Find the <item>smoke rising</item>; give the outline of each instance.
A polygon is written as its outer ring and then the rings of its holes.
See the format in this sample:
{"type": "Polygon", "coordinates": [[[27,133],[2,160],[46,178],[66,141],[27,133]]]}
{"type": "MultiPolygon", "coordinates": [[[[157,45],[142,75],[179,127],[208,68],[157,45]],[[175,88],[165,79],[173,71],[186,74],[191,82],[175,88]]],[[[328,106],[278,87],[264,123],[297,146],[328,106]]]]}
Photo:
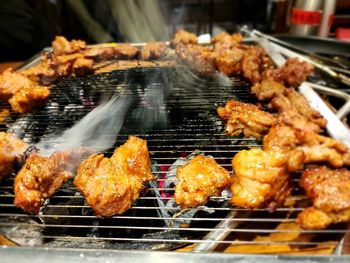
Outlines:
{"type": "Polygon", "coordinates": [[[72,127],[60,134],[54,134],[46,138],[43,138],[36,146],[42,155],[47,156],[51,155],[55,151],[62,151],[82,147],[86,147],[97,152],[105,151],[114,145],[117,135],[123,124],[125,115],[130,105],[132,100],[130,96],[122,95],[124,96],[115,96],[107,102],[101,104],[89,113],[72,127]]]}

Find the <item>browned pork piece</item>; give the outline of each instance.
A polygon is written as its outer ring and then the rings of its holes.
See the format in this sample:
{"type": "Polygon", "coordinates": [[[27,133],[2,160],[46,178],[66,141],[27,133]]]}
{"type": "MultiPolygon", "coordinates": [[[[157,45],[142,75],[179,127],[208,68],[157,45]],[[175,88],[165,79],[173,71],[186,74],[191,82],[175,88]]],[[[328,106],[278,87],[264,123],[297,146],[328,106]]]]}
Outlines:
{"type": "Polygon", "coordinates": [[[267,112],[263,111],[257,106],[252,104],[240,102],[238,101],[230,100],[226,102],[225,107],[218,107],[217,111],[219,116],[223,122],[226,122],[226,134],[236,136],[242,134],[246,137],[252,136],[257,138],[261,138],[265,134],[267,133],[270,127],[277,123],[277,119],[273,115],[267,112]]]}
{"type": "Polygon", "coordinates": [[[304,152],[298,148],[298,141],[297,137],[293,128],[284,124],[279,123],[279,124],[272,126],[267,134],[263,137],[263,147],[264,151],[271,152],[275,152],[281,155],[286,156],[287,162],[287,170],[291,172],[303,169],[304,165],[305,157],[304,152]]]}
{"type": "Polygon", "coordinates": [[[18,91],[24,88],[28,88],[32,86],[32,81],[26,77],[17,72],[16,72],[12,70],[14,69],[10,68],[4,71],[0,76],[0,99],[5,102],[6,102],[18,91]]]}
{"type": "Polygon", "coordinates": [[[14,72],[10,69],[4,72],[0,77],[0,98],[4,100],[5,102],[9,102],[12,107],[13,111],[17,113],[25,113],[29,112],[36,107],[41,106],[51,94],[50,90],[46,87],[37,85],[36,83],[25,76],[18,72],[14,72]]]}
{"type": "Polygon", "coordinates": [[[38,107],[42,106],[49,97],[51,94],[50,90],[46,87],[42,86],[31,86],[33,87],[24,88],[15,93],[13,97],[9,100],[9,102],[14,112],[20,113],[22,114],[30,112],[34,109],[38,107]]]}
{"type": "Polygon", "coordinates": [[[175,50],[177,55],[180,60],[189,66],[191,70],[201,76],[207,76],[213,74],[215,71],[215,57],[211,49],[207,47],[199,45],[188,44],[186,45],[182,44],[178,44],[175,50]]]}
{"type": "Polygon", "coordinates": [[[284,84],[289,87],[297,87],[303,82],[313,73],[314,67],[310,64],[306,62],[302,62],[295,58],[289,58],[283,66],[279,68],[275,69],[269,69],[265,71],[263,75],[263,79],[268,79],[276,81],[284,84]]]}
{"type": "Polygon", "coordinates": [[[228,76],[232,76],[238,74],[240,74],[242,70],[242,60],[244,53],[244,51],[238,48],[233,48],[225,51],[220,52],[220,54],[216,54],[216,65],[219,71],[228,76]]]}
{"type": "Polygon", "coordinates": [[[14,201],[15,206],[23,210],[28,213],[37,214],[44,200],[50,197],[72,176],[81,160],[87,156],[88,151],[79,149],[81,150],[75,150],[63,152],[55,152],[49,157],[43,157],[36,153],[31,154],[15,178],[14,187],[15,198],[14,201]]]}
{"type": "Polygon", "coordinates": [[[306,209],[299,214],[296,222],[306,229],[324,229],[330,224],[342,222],[350,222],[350,172],[345,168],[333,170],[323,166],[321,167],[310,169],[304,172],[300,180],[300,185],[305,191],[307,196],[311,198],[313,205],[312,207],[306,209]]]}
{"type": "Polygon", "coordinates": [[[175,35],[174,37],[175,38],[171,40],[170,44],[174,49],[177,45],[182,44],[186,45],[189,44],[197,44],[198,42],[197,36],[196,35],[191,33],[184,30],[178,30],[175,35]]]}
{"type": "Polygon", "coordinates": [[[272,67],[272,63],[271,61],[263,49],[259,47],[255,47],[251,46],[244,52],[244,55],[242,61],[242,68],[243,76],[254,84],[259,83],[262,79],[262,74],[265,70],[270,68],[272,67]]]}
{"type": "Polygon", "coordinates": [[[314,110],[309,104],[305,97],[294,89],[293,88],[289,88],[285,89],[283,93],[279,93],[271,100],[270,105],[272,108],[280,112],[285,112],[292,111],[298,114],[303,117],[308,121],[318,126],[318,131],[321,128],[326,128],[327,122],[318,111],[314,110]]]}
{"type": "Polygon", "coordinates": [[[147,182],[156,179],[151,172],[151,164],[146,141],[133,136],[130,136],[127,142],[115,150],[111,158],[106,158],[103,154],[93,155],[81,163],[74,181],[74,184],[77,188],[84,196],[88,204],[94,211],[97,216],[104,217],[110,217],[116,214],[121,214],[132,207],[133,202],[139,197],[147,182]]]}
{"type": "Polygon", "coordinates": [[[235,45],[243,40],[243,36],[242,35],[238,33],[230,35],[230,34],[226,32],[222,32],[212,38],[211,43],[212,43],[214,47],[214,51],[220,55],[224,53],[228,50],[232,49],[235,45]]]}
{"type": "Polygon", "coordinates": [[[140,58],[143,60],[149,60],[162,58],[165,55],[166,51],[166,44],[163,42],[149,42],[142,48],[140,54],[140,58]]]}
{"type": "Polygon", "coordinates": [[[236,205],[248,208],[267,208],[272,210],[282,205],[291,192],[291,187],[287,167],[288,157],[280,152],[266,151],[256,148],[248,150],[242,150],[236,154],[232,161],[232,165],[234,173],[233,183],[231,187],[232,197],[231,202],[236,205]]]}
{"type": "Polygon", "coordinates": [[[283,153],[288,156],[289,171],[299,170],[303,168],[303,164],[314,163],[326,163],[334,167],[341,167],[345,165],[350,165],[350,154],[346,146],[339,141],[332,138],[317,134],[319,133],[299,130],[293,127],[280,123],[279,124],[271,128],[263,140],[263,147],[265,151],[271,151],[283,153]]]}
{"type": "Polygon", "coordinates": [[[298,142],[300,146],[299,148],[304,152],[305,158],[304,162],[306,163],[325,162],[334,167],[341,167],[345,165],[350,165],[350,154],[348,148],[343,144],[339,141],[330,137],[323,136],[318,134],[314,132],[307,132],[303,131],[301,132],[296,132],[298,142]]]}
{"type": "Polygon", "coordinates": [[[86,49],[83,53],[84,57],[96,61],[100,61],[104,60],[115,59],[126,60],[135,59],[139,52],[139,50],[135,47],[129,44],[125,43],[121,44],[117,44],[114,46],[101,46],[93,47],[86,49]]]}
{"type": "Polygon", "coordinates": [[[61,36],[56,36],[53,42],[52,41],[52,46],[53,52],[55,56],[66,55],[80,52],[86,49],[86,44],[84,41],[80,40],[76,40],[68,41],[65,37],[61,36]]]}
{"type": "Polygon", "coordinates": [[[219,196],[224,189],[230,185],[230,176],[227,170],[223,168],[212,158],[201,156],[197,156],[185,165],[179,168],[177,172],[178,183],[176,185],[174,197],[176,203],[180,205],[183,208],[197,207],[206,203],[211,196],[219,196]]]}
{"type": "Polygon", "coordinates": [[[10,174],[13,170],[14,165],[22,159],[24,153],[29,146],[28,144],[17,138],[13,135],[14,134],[4,132],[0,132],[0,181],[2,180],[10,174]]]}
{"type": "Polygon", "coordinates": [[[259,100],[270,100],[272,99],[279,94],[283,94],[285,90],[286,89],[284,85],[278,82],[271,80],[263,80],[259,83],[256,83],[251,89],[251,93],[255,95],[259,100]]]}

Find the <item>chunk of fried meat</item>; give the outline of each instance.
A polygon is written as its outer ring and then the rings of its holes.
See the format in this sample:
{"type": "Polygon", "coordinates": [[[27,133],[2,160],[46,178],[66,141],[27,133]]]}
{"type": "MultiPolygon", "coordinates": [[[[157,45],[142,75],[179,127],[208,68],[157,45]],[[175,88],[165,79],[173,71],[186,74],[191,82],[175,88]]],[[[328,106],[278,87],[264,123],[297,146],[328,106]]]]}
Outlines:
{"type": "Polygon", "coordinates": [[[224,189],[230,185],[230,176],[227,170],[222,167],[212,158],[199,155],[177,170],[178,183],[176,185],[174,198],[176,203],[180,205],[183,208],[197,207],[206,203],[210,197],[219,196],[224,189]]]}
{"type": "Polygon", "coordinates": [[[77,174],[74,180],[74,184],[77,188],[84,196],[88,204],[94,211],[97,216],[104,217],[110,217],[116,214],[121,214],[131,208],[133,203],[145,189],[148,181],[156,179],[151,172],[151,166],[149,154],[146,141],[136,137],[130,136],[127,142],[115,150],[111,158],[104,157],[104,154],[96,154],[83,161],[78,168],[77,174]]]}
{"type": "Polygon", "coordinates": [[[217,112],[222,121],[226,123],[226,127],[225,131],[227,135],[237,136],[242,134],[246,137],[251,137],[260,138],[268,132],[269,128],[277,123],[277,118],[271,114],[267,112],[263,111],[257,106],[252,104],[240,102],[238,101],[230,100],[226,102],[225,107],[218,107],[217,112]]]}
{"type": "Polygon", "coordinates": [[[308,170],[303,173],[300,180],[300,185],[305,191],[307,196],[312,199],[313,206],[302,211],[297,218],[297,223],[306,229],[323,229],[333,223],[346,222],[350,222],[350,171],[344,168],[340,169],[332,169],[322,166],[323,167],[313,168],[308,170]]]}

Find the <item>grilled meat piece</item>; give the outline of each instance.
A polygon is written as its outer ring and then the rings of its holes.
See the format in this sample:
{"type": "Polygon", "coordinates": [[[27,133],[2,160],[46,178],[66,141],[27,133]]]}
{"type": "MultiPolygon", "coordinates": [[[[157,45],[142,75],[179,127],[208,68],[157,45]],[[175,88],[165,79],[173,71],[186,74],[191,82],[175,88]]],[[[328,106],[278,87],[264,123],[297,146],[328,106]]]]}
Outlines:
{"type": "Polygon", "coordinates": [[[49,97],[51,93],[49,89],[47,87],[41,86],[34,86],[30,87],[21,89],[17,92],[14,95],[10,100],[9,98],[9,102],[14,112],[23,114],[26,113],[31,112],[33,109],[38,107],[44,104],[45,102],[49,97]]]}
{"type": "Polygon", "coordinates": [[[177,170],[177,177],[179,181],[176,185],[174,197],[176,203],[180,205],[183,208],[197,207],[206,203],[211,196],[219,196],[224,189],[230,185],[230,176],[227,170],[223,168],[212,158],[201,156],[197,156],[185,165],[181,167],[177,170]]]}
{"type": "Polygon", "coordinates": [[[15,206],[23,210],[28,213],[37,214],[44,200],[50,197],[72,176],[81,160],[86,157],[89,152],[84,149],[78,149],[80,150],[75,150],[63,152],[55,152],[49,157],[43,157],[36,153],[31,154],[15,178],[14,187],[15,197],[14,202],[15,206]]]}
{"type": "Polygon", "coordinates": [[[347,148],[341,142],[329,137],[323,136],[315,132],[303,131],[287,125],[280,123],[270,129],[268,134],[263,138],[263,147],[265,151],[276,151],[289,155],[289,171],[299,170],[303,168],[303,164],[324,162],[334,167],[340,167],[350,164],[350,154],[347,148]]]}
{"type": "Polygon", "coordinates": [[[233,48],[235,45],[243,40],[243,36],[240,34],[239,33],[230,35],[226,32],[222,32],[212,38],[211,43],[212,43],[214,47],[214,51],[220,55],[233,48]]]}
{"type": "Polygon", "coordinates": [[[298,215],[297,222],[299,224],[304,228],[309,229],[323,229],[333,223],[346,222],[350,221],[350,172],[346,169],[337,169],[333,170],[324,166],[321,167],[310,169],[303,173],[300,180],[300,185],[305,191],[307,196],[311,198],[313,206],[303,211],[298,215]]]}
{"type": "Polygon", "coordinates": [[[0,77],[0,97],[6,101],[8,101],[12,107],[13,111],[19,113],[25,113],[29,112],[34,108],[42,104],[50,95],[50,90],[46,87],[42,86],[38,86],[35,82],[31,80],[27,77],[18,72],[14,72],[10,69],[4,72],[0,77]]]}
{"type": "Polygon", "coordinates": [[[297,137],[293,128],[284,124],[279,123],[279,124],[272,126],[267,134],[263,137],[263,147],[264,151],[271,152],[276,152],[287,157],[287,168],[290,172],[299,170],[303,169],[305,160],[305,156],[303,150],[298,148],[298,141],[297,137]]]}
{"type": "Polygon", "coordinates": [[[284,90],[283,94],[279,93],[272,99],[270,103],[270,107],[280,112],[288,114],[297,114],[304,118],[308,121],[318,126],[319,128],[315,127],[316,131],[320,132],[320,128],[326,128],[327,122],[318,111],[314,110],[309,104],[306,99],[303,95],[292,88],[289,88],[284,90]],[[292,111],[293,113],[289,113],[292,111]]]}
{"type": "Polygon", "coordinates": [[[24,88],[28,88],[32,86],[32,81],[28,78],[20,73],[16,72],[14,72],[12,68],[9,68],[4,71],[0,76],[0,99],[5,102],[6,102],[18,91],[24,88]]]}
{"type": "Polygon", "coordinates": [[[83,51],[85,48],[86,50],[86,44],[84,41],[80,40],[75,40],[69,41],[64,37],[60,36],[56,36],[55,40],[52,42],[52,46],[53,52],[55,56],[66,55],[83,51]]]}
{"type": "Polygon", "coordinates": [[[12,134],[10,133],[0,132],[0,181],[1,181],[12,172],[14,165],[21,160],[24,153],[29,146],[29,145],[18,138],[17,138],[12,134]]]}
{"type": "Polygon", "coordinates": [[[243,76],[249,80],[254,84],[259,83],[262,79],[262,72],[271,67],[272,67],[272,63],[271,61],[262,48],[256,47],[249,47],[245,52],[242,61],[242,68],[243,76]]]}
{"type": "Polygon", "coordinates": [[[265,71],[263,75],[263,79],[267,79],[276,81],[284,84],[289,87],[297,87],[303,82],[313,73],[314,67],[310,64],[306,62],[302,62],[295,58],[289,58],[286,62],[282,67],[275,69],[269,69],[265,71]]]}
{"type": "Polygon", "coordinates": [[[270,100],[274,98],[278,94],[283,94],[286,88],[280,83],[272,80],[262,80],[261,82],[254,85],[251,89],[251,93],[255,95],[259,100],[270,100]]]}
{"type": "Polygon", "coordinates": [[[134,47],[129,44],[123,44],[118,44],[115,46],[99,46],[86,49],[83,54],[85,58],[91,59],[95,61],[98,61],[112,59],[135,59],[138,54],[139,50],[135,47],[134,47]]]}
{"type": "Polygon", "coordinates": [[[232,161],[232,165],[234,172],[234,180],[231,187],[232,197],[231,202],[236,205],[248,208],[267,208],[272,210],[282,205],[291,192],[291,187],[287,167],[288,159],[286,155],[271,151],[267,152],[257,148],[254,148],[249,150],[242,150],[236,154],[232,161]]]}
{"type": "Polygon", "coordinates": [[[314,123],[313,123],[309,121],[303,116],[299,113],[293,110],[288,110],[279,113],[279,117],[278,118],[279,122],[280,122],[295,128],[296,129],[302,131],[319,133],[320,131],[320,127],[314,123]]]}
{"type": "Polygon", "coordinates": [[[178,30],[175,35],[174,38],[175,39],[172,39],[170,43],[171,47],[175,48],[177,45],[182,44],[186,45],[189,44],[197,44],[198,42],[197,36],[191,33],[184,30],[178,30]]]}
{"type": "Polygon", "coordinates": [[[211,49],[203,46],[190,44],[186,45],[182,44],[178,44],[175,50],[177,55],[180,60],[189,66],[191,70],[192,70],[201,76],[207,76],[213,74],[215,71],[215,58],[211,49]]]}
{"type": "Polygon", "coordinates": [[[92,208],[97,216],[106,217],[110,217],[116,214],[121,214],[132,207],[133,202],[137,199],[148,181],[156,179],[151,172],[151,164],[146,141],[133,136],[130,136],[127,142],[115,150],[111,158],[107,158],[102,154],[90,156],[88,159],[83,161],[78,168],[78,171],[74,181],[74,184],[77,188],[85,197],[87,202],[92,208]]]}
{"type": "Polygon", "coordinates": [[[241,63],[244,53],[244,51],[240,49],[236,48],[232,48],[232,49],[227,50],[218,55],[216,55],[216,65],[219,70],[219,71],[228,76],[232,76],[241,73],[241,63]]]}
{"type": "Polygon", "coordinates": [[[141,60],[149,60],[162,58],[165,55],[166,51],[166,44],[163,42],[149,42],[141,49],[140,56],[141,60]]]}
{"type": "Polygon", "coordinates": [[[113,63],[109,63],[108,65],[104,66],[102,66],[96,70],[94,71],[98,74],[101,73],[110,72],[116,70],[125,70],[135,68],[143,68],[164,67],[172,67],[176,66],[176,62],[174,61],[135,61],[137,60],[131,61],[125,61],[121,60],[113,63]]]}
{"type": "Polygon", "coordinates": [[[74,75],[79,77],[88,75],[89,74],[93,72],[93,60],[84,58],[77,58],[74,62],[72,66],[72,70],[74,75]]]}
{"type": "Polygon", "coordinates": [[[313,132],[296,131],[298,141],[300,145],[300,149],[304,152],[305,158],[304,162],[306,163],[325,162],[334,167],[341,167],[345,165],[350,165],[350,155],[349,151],[346,146],[339,141],[330,137],[323,136],[313,132]]]}
{"type": "Polygon", "coordinates": [[[258,106],[251,104],[230,100],[226,102],[225,107],[218,107],[217,111],[219,116],[226,124],[226,129],[225,131],[227,135],[237,136],[243,133],[246,138],[252,136],[257,138],[261,138],[265,134],[267,133],[270,127],[277,123],[277,119],[273,115],[267,112],[260,110],[258,106]]]}

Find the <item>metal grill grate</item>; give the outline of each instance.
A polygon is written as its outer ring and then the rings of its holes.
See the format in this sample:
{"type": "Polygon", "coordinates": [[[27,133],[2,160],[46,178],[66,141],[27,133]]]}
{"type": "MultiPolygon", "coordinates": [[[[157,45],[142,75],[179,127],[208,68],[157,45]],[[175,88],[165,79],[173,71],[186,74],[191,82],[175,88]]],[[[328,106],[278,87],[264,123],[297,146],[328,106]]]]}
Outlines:
{"type": "MultiPolygon", "coordinates": [[[[147,140],[153,164],[153,173],[158,176],[158,180],[150,185],[148,193],[137,200],[132,208],[124,214],[107,219],[97,218],[70,181],[43,205],[39,215],[28,215],[13,206],[13,175],[0,185],[0,232],[19,244],[29,246],[112,249],[171,250],[194,243],[214,242],[202,239],[231,211],[237,211],[237,217],[228,219],[239,223],[235,228],[230,229],[231,233],[225,241],[217,241],[224,247],[233,243],[237,245],[261,245],[284,244],[301,248],[323,245],[331,246],[334,252],[337,247],[349,245],[342,237],[349,231],[344,223],[322,231],[298,230],[290,228],[275,228],[282,223],[293,223],[302,206],[307,200],[297,185],[299,174],[294,175],[295,190],[288,200],[291,206],[279,208],[272,214],[263,209],[257,209],[247,214],[245,209],[230,205],[228,196],[211,198],[206,207],[183,212],[172,203],[173,184],[165,175],[170,166],[178,159],[199,150],[207,155],[211,155],[224,167],[231,171],[231,160],[235,153],[248,147],[261,146],[261,141],[237,137],[228,137],[223,134],[224,128],[216,113],[216,107],[231,98],[252,102],[253,98],[249,95],[247,83],[239,79],[223,80],[220,76],[204,79],[199,79],[181,68],[156,68],[118,71],[81,78],[71,78],[64,80],[55,86],[51,98],[45,107],[32,114],[23,117],[12,114],[1,128],[14,132],[29,143],[35,143],[49,134],[69,127],[92,109],[103,96],[119,93],[132,93],[135,99],[125,119],[124,125],[118,136],[116,145],[121,145],[132,134],[147,140]],[[167,122],[156,121],[154,108],[143,101],[144,92],[152,88],[165,93],[166,100],[158,105],[156,111],[167,115],[167,122]],[[276,233],[296,233],[300,236],[290,241],[282,238],[273,240],[255,239],[256,235],[265,236],[276,233]],[[135,113],[135,109],[154,117],[148,120],[154,125],[145,125],[135,113]]],[[[105,153],[109,156],[113,149],[105,153]]],[[[224,232],[228,229],[218,228],[224,232]]]]}

